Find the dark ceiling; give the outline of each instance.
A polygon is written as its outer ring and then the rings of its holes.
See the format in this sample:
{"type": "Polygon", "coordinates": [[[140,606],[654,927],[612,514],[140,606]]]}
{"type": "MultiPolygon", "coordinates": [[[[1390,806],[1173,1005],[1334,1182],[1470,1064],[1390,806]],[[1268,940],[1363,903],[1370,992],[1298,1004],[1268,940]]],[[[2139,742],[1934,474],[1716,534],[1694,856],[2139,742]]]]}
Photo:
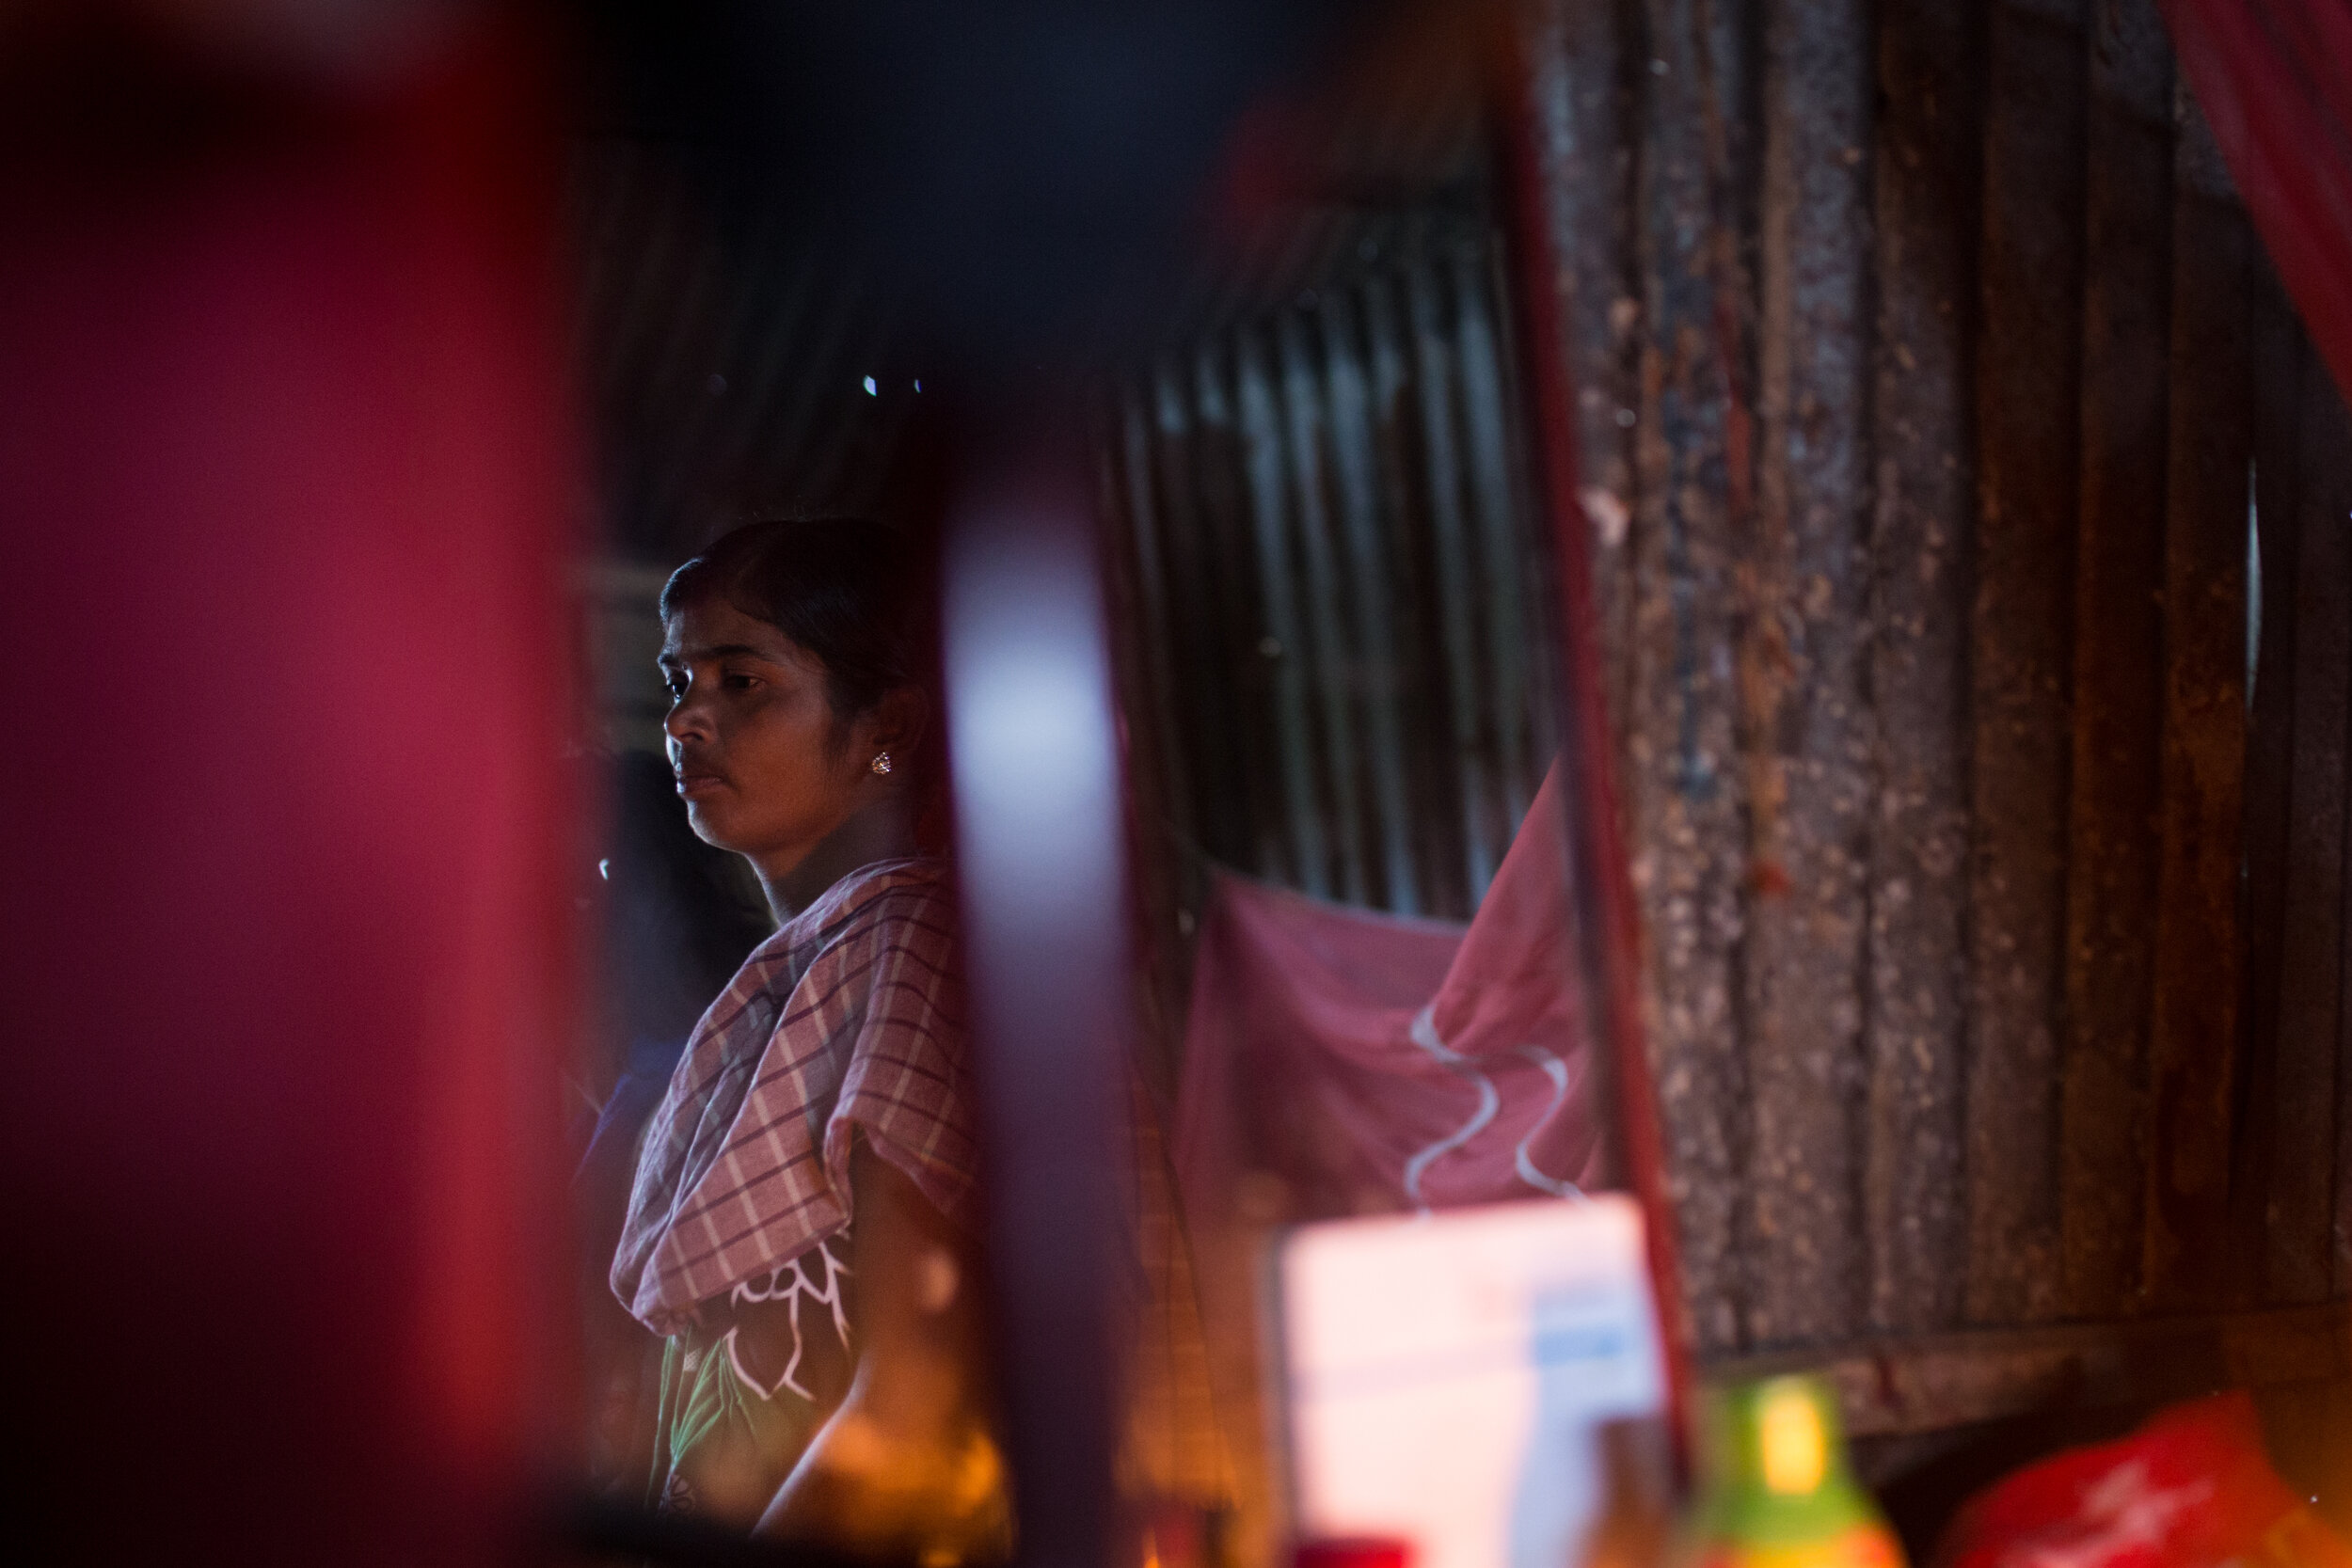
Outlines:
{"type": "Polygon", "coordinates": [[[863,514],[902,520],[930,505],[943,434],[1013,367],[1079,369],[1212,330],[1393,253],[1450,209],[1472,220],[1486,209],[1476,71],[1460,27],[1366,26],[1367,5],[1216,0],[1104,8],[1064,3],[974,8],[890,2],[827,8],[755,0],[689,4],[604,0],[583,8],[580,119],[569,152],[579,372],[594,437],[596,500],[609,550],[651,564],[674,563],[734,522],[756,515],[863,514]]]}

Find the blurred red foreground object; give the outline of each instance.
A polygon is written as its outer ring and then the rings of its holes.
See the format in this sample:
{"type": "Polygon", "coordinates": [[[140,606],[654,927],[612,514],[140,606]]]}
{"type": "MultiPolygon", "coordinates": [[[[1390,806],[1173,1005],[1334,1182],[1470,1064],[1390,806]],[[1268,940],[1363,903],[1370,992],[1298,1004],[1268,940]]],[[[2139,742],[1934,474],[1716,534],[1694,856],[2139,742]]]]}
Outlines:
{"type": "Polygon", "coordinates": [[[0,718],[14,739],[0,768],[0,1005],[11,1064],[0,1106],[0,1242],[16,1307],[8,1403],[29,1443],[13,1467],[12,1556],[43,1562],[475,1563],[510,1556],[562,1355],[552,1074],[571,1003],[573,822],[564,752],[570,647],[562,608],[566,462],[552,326],[551,215],[514,53],[484,36],[457,40],[394,84],[231,79],[154,40],[103,36],[0,87],[0,718]]]}
{"type": "Polygon", "coordinates": [[[2228,1561],[2257,1568],[2352,1568],[2352,1550],[2276,1475],[2264,1448],[2260,1424],[2250,1397],[2239,1391],[2167,1409],[2124,1439],[2067,1453],[2022,1471],[1973,1500],[1950,1527],[1934,1558],[1934,1568],[2214,1568],[2228,1561]]]}
{"type": "Polygon", "coordinates": [[[1293,1553],[1293,1568],[1410,1568],[1414,1555],[1410,1542],[1384,1537],[1346,1537],[1308,1540],[1297,1544],[1293,1553]]]}

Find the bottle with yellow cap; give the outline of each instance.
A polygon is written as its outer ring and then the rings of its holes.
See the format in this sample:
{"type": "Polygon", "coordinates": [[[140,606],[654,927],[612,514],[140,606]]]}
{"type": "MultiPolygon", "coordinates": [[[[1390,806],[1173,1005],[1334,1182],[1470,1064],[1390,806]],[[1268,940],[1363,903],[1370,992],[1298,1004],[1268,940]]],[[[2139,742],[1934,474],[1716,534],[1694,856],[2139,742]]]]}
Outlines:
{"type": "Polygon", "coordinates": [[[1680,1560],[1689,1568],[1904,1568],[1900,1546],[1869,1497],[1850,1475],[1833,1398],[1823,1383],[1807,1376],[1783,1376],[1716,1389],[1708,1402],[1701,1493],[1680,1560]]]}

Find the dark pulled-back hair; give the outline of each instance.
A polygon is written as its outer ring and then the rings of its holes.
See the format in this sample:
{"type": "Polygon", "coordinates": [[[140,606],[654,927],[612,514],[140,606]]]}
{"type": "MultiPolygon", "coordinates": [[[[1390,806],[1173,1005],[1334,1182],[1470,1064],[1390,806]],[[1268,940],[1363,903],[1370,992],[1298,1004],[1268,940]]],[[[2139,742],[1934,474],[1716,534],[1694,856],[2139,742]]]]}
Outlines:
{"type": "Polygon", "coordinates": [[[757,521],[732,530],[673,573],[659,600],[665,622],[690,604],[718,599],[775,627],[824,664],[832,706],[843,720],[867,711],[895,687],[922,684],[924,665],[916,616],[921,580],[894,534],[878,522],[850,515],[757,521]]]}

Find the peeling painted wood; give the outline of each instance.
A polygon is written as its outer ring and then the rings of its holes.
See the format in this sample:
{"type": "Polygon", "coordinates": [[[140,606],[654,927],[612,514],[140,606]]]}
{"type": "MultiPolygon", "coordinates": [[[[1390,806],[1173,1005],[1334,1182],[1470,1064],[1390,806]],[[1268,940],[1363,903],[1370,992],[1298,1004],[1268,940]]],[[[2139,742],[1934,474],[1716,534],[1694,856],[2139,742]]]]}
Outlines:
{"type": "Polygon", "coordinates": [[[1642,304],[1626,800],[1633,879],[1651,943],[1649,1036],[1694,1341],[1704,1351],[1740,1345],[1746,1291],[1740,1243],[1750,1134],[1739,992],[1746,863],[1733,670],[1740,546],[1753,506],[1752,380],[1744,325],[1752,315],[1740,256],[1734,142],[1724,128],[1744,90],[1742,56],[1695,0],[1650,0],[1644,9],[1649,69],[1642,83],[1635,219],[1645,296],[1642,304]]]}
{"type": "Polygon", "coordinates": [[[2195,161],[2193,126],[2176,158],[2164,580],[2164,695],[2158,908],[2148,1066],[2148,1171],[2143,1279],[2151,1310],[2219,1307],[2223,1299],[2233,1083],[2240,1016],[2240,879],[2249,737],[2247,590],[2249,472],[2253,439],[2250,233],[2242,211],[2207,192],[2195,161]]]}
{"type": "Polygon", "coordinates": [[[2147,1057],[2156,914],[2160,727],[2163,715],[2163,582],[2172,172],[2170,58],[2153,0],[2104,0],[2092,8],[2085,194],[2086,247],[2082,326],[2080,494],[2075,561],[2061,1121],[2062,1307],[2070,1317],[2105,1316],[2130,1309],[2139,1301],[2148,1162],[2147,1057]]]}
{"type": "Polygon", "coordinates": [[[2068,708],[2080,394],[2085,40],[2078,21],[2005,3],[1994,8],[1989,40],[1979,393],[1979,483],[1971,647],[1973,730],[1971,915],[1974,962],[1970,1003],[1967,1186],[1970,1212],[1968,1313],[1974,1323],[2010,1323],[2050,1318],[2059,1307],[2058,1014],[2062,992],[2070,715],[2068,708]]]}
{"type": "Polygon", "coordinates": [[[2189,1398],[2233,1386],[2261,1388],[2305,1384],[2352,1375],[2352,1352],[2338,1307],[2302,1307],[2146,1321],[1977,1331],[1880,1343],[1862,1340],[1829,1356],[1763,1355],[1711,1362],[1708,1373],[1731,1379],[1808,1370],[1823,1374],[1837,1392],[1848,1433],[1857,1438],[1922,1432],[2009,1417],[2189,1398]]]}
{"type": "Polygon", "coordinates": [[[1981,174],[1979,77],[1983,55],[1981,8],[1963,0],[1882,8],[1877,38],[1881,119],[1872,168],[1876,190],[1873,259],[1879,285],[1870,437],[1875,468],[1868,664],[1876,795],[1869,830],[1867,969],[1865,998],[1868,1128],[1863,1212],[1869,1250],[1867,1324],[1878,1332],[1919,1332],[1961,1322],[1967,1244],[1962,1166],[1965,1126],[1962,1065],[1967,983],[1968,702],[1967,642],[1974,486],[1972,378],[1981,174]]]}
{"type": "MultiPolygon", "coordinates": [[[[2314,657],[2328,660],[2325,676],[2352,681],[2352,420],[2340,391],[2314,351],[2307,359],[2300,480],[2303,528],[2329,540],[2328,631],[2314,657]]],[[[2339,889],[2335,907],[2318,917],[2334,925],[2337,948],[2337,1030],[2328,1067],[2333,1081],[2329,1120],[2331,1180],[2325,1247],[2328,1270],[2322,1289],[2342,1296],[2352,1292],[2352,822],[2339,826],[2345,842],[2337,863],[2339,889]]],[[[2335,732],[2333,799],[2340,814],[2344,812],[2352,749],[2341,725],[2335,732]]],[[[2346,695],[2342,719],[2352,722],[2352,694],[2346,695]]]]}
{"type": "Polygon", "coordinates": [[[1752,605],[1740,656],[1753,898],[1744,969],[1753,1140],[1754,1276],[1747,1331],[1756,1345],[1820,1340],[1848,1329],[1865,1313],[1867,1256],[1862,1222],[1863,954],[1870,747],[1864,681],[1869,341],[1867,247],[1871,87],[1863,5],[1791,0],[1772,9],[1767,25],[1759,329],[1761,452],[1756,527],[1747,560],[1752,605]]]}
{"type": "Polygon", "coordinates": [[[2235,1307],[2264,1301],[2270,1180],[2275,1155],[2295,742],[2299,545],[2296,515],[2303,366],[2307,352],[2300,328],[2268,264],[2257,261],[2250,310],[2253,436],[2252,492],[2259,536],[2259,644],[2253,677],[2245,779],[2242,1017],[2234,1074],[2227,1299],[2235,1307]]]}
{"type": "Polygon", "coordinates": [[[1629,535],[1634,492],[1634,425],[1638,394],[1633,353],[1641,301],[1631,239],[1634,87],[1646,61],[1641,58],[1638,17],[1615,0],[1546,0],[1532,26],[1534,107],[1546,139],[1553,252],[1559,259],[1566,362],[1574,378],[1584,519],[1591,531],[1593,581],[1607,697],[1621,740],[1630,701],[1627,617],[1631,613],[1629,535]]]}
{"type": "Polygon", "coordinates": [[[2352,721],[2352,535],[2328,492],[2328,444],[2340,429],[2324,368],[2306,344],[2300,366],[2297,449],[2292,519],[2296,554],[2294,656],[2296,663],[2276,1062],[2276,1094],[2265,1227],[2264,1277],[2267,1301],[2302,1302],[2322,1299],[2332,1288],[2335,1140],[2344,882],[2346,724],[2352,721]]]}

